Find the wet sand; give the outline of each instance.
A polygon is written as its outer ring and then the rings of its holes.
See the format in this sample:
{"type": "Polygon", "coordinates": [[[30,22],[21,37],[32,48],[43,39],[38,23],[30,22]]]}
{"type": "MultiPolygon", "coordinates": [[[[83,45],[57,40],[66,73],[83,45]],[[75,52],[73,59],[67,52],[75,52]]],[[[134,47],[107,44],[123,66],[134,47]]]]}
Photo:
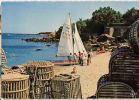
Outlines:
{"type": "Polygon", "coordinates": [[[78,65],[68,66],[56,66],[54,67],[54,71],[55,75],[62,74],[60,73],[65,74],[70,74],[73,68],[74,67],[76,66],[78,76],[79,75],[80,75],[80,79],[82,92],[82,95],[84,99],[92,96],[95,95],[97,88],[97,83],[99,79],[102,75],[107,74],[109,70],[108,71],[108,66],[110,57],[110,53],[108,52],[103,54],[93,56],[92,63],[88,66],[82,66],[78,65]]]}

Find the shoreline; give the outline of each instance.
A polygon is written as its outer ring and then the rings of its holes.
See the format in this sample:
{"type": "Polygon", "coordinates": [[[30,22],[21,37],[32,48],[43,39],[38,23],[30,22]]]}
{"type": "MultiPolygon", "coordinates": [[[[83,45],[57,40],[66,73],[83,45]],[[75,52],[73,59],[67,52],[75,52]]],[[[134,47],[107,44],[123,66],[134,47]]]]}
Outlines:
{"type": "MultiPolygon", "coordinates": [[[[96,55],[96,54],[94,51],[93,54],[92,63],[88,66],[73,65],[67,66],[54,66],[54,75],[65,74],[71,74],[72,71],[75,66],[77,71],[77,73],[75,74],[80,75],[80,80],[82,93],[83,99],[86,99],[94,95],[95,95],[97,88],[97,83],[100,77],[103,75],[108,73],[108,68],[109,70],[108,66],[110,57],[110,52],[102,53],[104,54],[96,55]],[[102,58],[104,59],[102,62],[102,58]]],[[[22,64],[19,64],[21,65],[16,65],[19,66],[21,69],[21,67],[26,65],[22,64]]]]}
{"type": "MultiPolygon", "coordinates": [[[[73,69],[73,67],[76,67],[77,71],[77,74],[80,75],[80,80],[82,93],[83,99],[89,98],[90,97],[94,95],[95,95],[95,94],[97,87],[97,82],[101,76],[108,73],[108,67],[110,56],[110,52],[107,52],[103,54],[97,55],[96,56],[96,51],[93,51],[93,59],[92,64],[91,64],[88,66],[72,65],[74,66],[55,66],[54,69],[54,73],[55,75],[62,74],[71,74],[71,72],[73,69]],[[104,60],[102,61],[101,59],[103,58],[104,60]]],[[[18,66],[20,65],[16,65],[14,66],[18,66]]]]}

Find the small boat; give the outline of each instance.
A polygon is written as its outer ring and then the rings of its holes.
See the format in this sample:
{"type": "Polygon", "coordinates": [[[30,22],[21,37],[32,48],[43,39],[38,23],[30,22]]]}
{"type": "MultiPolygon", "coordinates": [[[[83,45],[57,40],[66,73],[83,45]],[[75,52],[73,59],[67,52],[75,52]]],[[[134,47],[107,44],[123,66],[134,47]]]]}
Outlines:
{"type": "Polygon", "coordinates": [[[51,63],[55,63],[53,64],[56,65],[63,66],[61,65],[65,66],[68,65],[66,66],[70,65],[69,60],[63,60],[59,61],[55,61],[51,63]]]}
{"type": "MultiPolygon", "coordinates": [[[[84,46],[79,34],[77,28],[76,23],[75,26],[75,31],[73,34],[72,30],[70,17],[70,13],[67,17],[67,18],[63,26],[62,32],[61,34],[60,41],[58,47],[57,55],[55,56],[60,57],[67,57],[72,55],[74,59],[73,58],[72,61],[73,64],[75,58],[74,58],[75,54],[78,55],[79,53],[80,52],[85,54],[86,56],[87,54],[87,53],[84,46]]],[[[60,64],[70,64],[71,62],[69,60],[65,60],[63,61],[55,62],[53,63],[60,64]]]]}
{"type": "Polygon", "coordinates": [[[35,50],[37,51],[39,51],[43,50],[39,48],[37,49],[35,50]]]}
{"type": "Polygon", "coordinates": [[[74,58],[71,62],[68,60],[55,61],[51,63],[55,63],[53,64],[55,65],[59,66],[57,65],[62,66],[68,66],[72,64],[77,64],[78,62],[76,58],[76,62],[75,62],[74,58]]]}
{"type": "Polygon", "coordinates": [[[96,53],[96,55],[103,54],[101,53],[106,53],[106,51],[100,51],[96,53]]]}

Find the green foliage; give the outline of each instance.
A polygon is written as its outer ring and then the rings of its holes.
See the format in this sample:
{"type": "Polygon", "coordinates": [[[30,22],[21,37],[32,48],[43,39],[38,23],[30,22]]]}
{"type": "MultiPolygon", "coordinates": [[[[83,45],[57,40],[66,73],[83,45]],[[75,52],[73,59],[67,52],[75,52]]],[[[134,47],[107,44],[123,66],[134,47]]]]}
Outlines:
{"type": "Polygon", "coordinates": [[[50,34],[52,32],[41,32],[37,34],[45,34],[43,35],[47,34],[50,34]]]}
{"type": "Polygon", "coordinates": [[[99,9],[94,12],[93,11],[92,18],[94,21],[96,20],[102,23],[107,26],[109,26],[113,23],[122,21],[121,20],[121,18],[122,16],[120,12],[116,12],[116,11],[109,7],[100,8],[102,7],[99,8],[99,9]]]}
{"type": "Polygon", "coordinates": [[[76,22],[79,33],[81,33],[85,32],[85,29],[87,25],[85,20],[83,20],[80,18],[78,22],[77,20],[77,24],[76,22]]]}
{"type": "Polygon", "coordinates": [[[98,34],[99,35],[103,33],[104,31],[104,26],[105,28],[104,24],[100,23],[102,22],[96,21],[88,21],[87,23],[87,27],[86,27],[87,29],[87,33],[90,33],[91,36],[95,34],[98,34]]]}
{"type": "Polygon", "coordinates": [[[124,16],[118,11],[116,14],[116,22],[114,23],[123,23],[123,19],[124,20],[122,17],[124,16]]]}
{"type": "Polygon", "coordinates": [[[132,8],[126,12],[123,16],[124,22],[125,20],[126,25],[130,25],[134,22],[139,18],[139,10],[134,9],[136,8],[132,8]]]}
{"type": "Polygon", "coordinates": [[[83,33],[81,34],[80,35],[80,36],[83,42],[84,41],[88,41],[89,39],[90,34],[88,33],[83,33]]]}
{"type": "MultiPolygon", "coordinates": [[[[139,10],[137,10],[134,8],[131,9],[126,12],[126,13],[122,15],[119,11],[115,11],[115,10],[109,7],[107,7],[101,8],[100,6],[100,8],[92,13],[92,18],[90,19],[82,20],[80,17],[79,21],[76,22],[77,27],[80,35],[83,41],[88,41],[89,37],[89,36],[98,35],[102,35],[100,34],[104,33],[105,26],[113,26],[117,25],[119,26],[130,25],[136,20],[137,20],[138,17],[139,19],[139,10]]],[[[62,31],[63,26],[62,25],[56,33],[57,34],[56,37],[57,38],[59,39],[60,37],[60,35],[62,31]]],[[[74,22],[72,25],[72,29],[74,32],[74,22]]]]}

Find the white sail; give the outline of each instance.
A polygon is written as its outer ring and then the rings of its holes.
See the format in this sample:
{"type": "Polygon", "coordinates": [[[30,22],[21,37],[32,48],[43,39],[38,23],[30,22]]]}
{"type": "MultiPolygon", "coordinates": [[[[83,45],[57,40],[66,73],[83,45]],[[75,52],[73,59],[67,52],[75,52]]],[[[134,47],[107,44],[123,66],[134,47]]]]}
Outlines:
{"type": "Polygon", "coordinates": [[[63,26],[62,32],[61,35],[59,44],[58,49],[57,56],[69,56],[71,52],[72,56],[73,54],[73,43],[72,32],[71,23],[70,16],[69,14],[63,26]]]}
{"type": "Polygon", "coordinates": [[[83,52],[86,56],[87,54],[87,53],[82,41],[79,35],[79,32],[78,32],[76,24],[75,23],[75,27],[74,40],[74,53],[78,54],[79,50],[82,54],[83,52]]]}
{"type": "Polygon", "coordinates": [[[74,51],[74,54],[78,55],[79,53],[79,49],[80,45],[79,47],[77,41],[77,35],[76,37],[77,33],[76,35],[74,31],[73,36],[74,41],[73,39],[74,49],[73,47],[74,51]]]}

